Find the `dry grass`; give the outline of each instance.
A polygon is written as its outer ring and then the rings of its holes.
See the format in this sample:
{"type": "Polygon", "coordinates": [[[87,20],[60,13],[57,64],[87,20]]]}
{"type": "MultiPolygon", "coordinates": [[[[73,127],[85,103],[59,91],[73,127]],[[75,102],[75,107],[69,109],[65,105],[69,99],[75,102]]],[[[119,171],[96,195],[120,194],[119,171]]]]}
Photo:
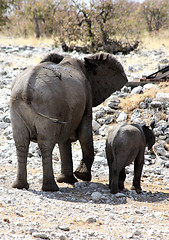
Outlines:
{"type": "MultiPolygon", "coordinates": [[[[141,42],[142,40],[141,48],[144,48],[149,50],[152,49],[158,49],[162,47],[164,47],[169,50],[169,30],[167,31],[162,31],[150,34],[148,33],[142,34],[141,42]]],[[[42,44],[50,46],[54,44],[55,39],[51,38],[46,38],[46,37],[38,39],[32,36],[25,38],[9,37],[1,34],[0,37],[1,41],[0,43],[4,45],[20,45],[18,46],[29,45],[35,46],[44,45],[42,44]]]]}
{"type": "Polygon", "coordinates": [[[160,48],[164,47],[169,50],[169,32],[168,30],[166,31],[161,31],[150,34],[149,33],[145,33],[142,37],[143,48],[145,48],[149,50],[154,49],[156,50],[160,48]]]}
{"type": "Polygon", "coordinates": [[[0,40],[1,38],[0,44],[3,45],[12,45],[12,46],[14,45],[25,46],[23,45],[34,46],[46,45],[49,46],[54,45],[54,39],[50,38],[42,38],[38,39],[34,37],[22,38],[12,37],[8,37],[4,35],[0,35],[0,40]]]}
{"type": "Polygon", "coordinates": [[[125,99],[121,98],[120,101],[120,106],[122,110],[129,114],[136,108],[138,107],[141,102],[142,102],[148,97],[154,99],[157,93],[158,92],[169,93],[169,83],[160,83],[158,87],[154,86],[153,88],[149,89],[143,93],[141,94],[136,94],[128,96],[125,99]]]}

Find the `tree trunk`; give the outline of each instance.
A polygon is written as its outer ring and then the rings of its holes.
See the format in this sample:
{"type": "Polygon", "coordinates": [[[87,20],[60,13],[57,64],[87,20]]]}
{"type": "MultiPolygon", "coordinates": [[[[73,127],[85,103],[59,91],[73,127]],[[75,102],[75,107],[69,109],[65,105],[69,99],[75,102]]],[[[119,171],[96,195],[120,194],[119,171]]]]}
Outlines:
{"type": "Polygon", "coordinates": [[[35,30],[36,38],[40,38],[40,29],[38,21],[37,12],[37,11],[35,8],[33,12],[33,17],[35,24],[35,30]]]}

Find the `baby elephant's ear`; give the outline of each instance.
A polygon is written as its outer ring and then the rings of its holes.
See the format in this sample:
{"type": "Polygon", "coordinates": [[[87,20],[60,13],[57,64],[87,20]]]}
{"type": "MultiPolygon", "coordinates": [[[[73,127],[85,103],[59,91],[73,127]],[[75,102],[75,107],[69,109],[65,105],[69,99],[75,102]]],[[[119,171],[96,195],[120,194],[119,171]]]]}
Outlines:
{"type": "Polygon", "coordinates": [[[148,126],[144,125],[142,128],[144,132],[146,140],[146,145],[148,146],[148,150],[150,150],[155,143],[155,138],[154,134],[152,130],[150,130],[148,126]]]}
{"type": "Polygon", "coordinates": [[[152,129],[156,128],[155,127],[155,120],[154,119],[149,123],[151,124],[149,124],[152,129]]]}

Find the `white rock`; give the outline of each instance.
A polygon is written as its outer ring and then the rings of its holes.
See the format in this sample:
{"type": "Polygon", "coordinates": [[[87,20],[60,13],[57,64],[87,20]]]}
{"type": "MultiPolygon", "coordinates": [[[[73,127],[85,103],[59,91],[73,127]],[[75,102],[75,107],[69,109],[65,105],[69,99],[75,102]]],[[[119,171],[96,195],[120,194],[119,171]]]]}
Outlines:
{"type": "Polygon", "coordinates": [[[9,123],[1,122],[0,123],[0,129],[6,129],[9,125],[9,123]]]}
{"type": "Polygon", "coordinates": [[[61,225],[63,226],[59,226],[59,230],[60,229],[64,231],[69,231],[70,230],[69,226],[65,225],[61,225]]]}
{"type": "Polygon", "coordinates": [[[134,88],[133,88],[131,92],[131,94],[140,94],[142,91],[143,87],[142,86],[138,86],[134,88]]]}
{"type": "Polygon", "coordinates": [[[164,102],[169,102],[169,93],[164,93],[160,92],[156,94],[156,99],[164,102]]]}
{"type": "Polygon", "coordinates": [[[92,125],[93,131],[98,131],[101,126],[100,125],[97,121],[93,120],[92,121],[92,125]]]}
{"type": "Polygon", "coordinates": [[[99,132],[99,134],[103,136],[107,135],[108,131],[108,126],[106,125],[102,125],[104,126],[100,127],[99,132]]]}
{"type": "Polygon", "coordinates": [[[146,84],[143,86],[143,92],[144,92],[152,88],[156,88],[158,87],[154,84],[150,83],[146,84]]]}
{"type": "Polygon", "coordinates": [[[121,112],[118,117],[117,120],[118,124],[120,122],[122,122],[126,121],[128,116],[125,112],[121,112]]]}
{"type": "Polygon", "coordinates": [[[93,192],[91,196],[93,201],[97,201],[101,199],[102,195],[100,192],[93,192]]]}

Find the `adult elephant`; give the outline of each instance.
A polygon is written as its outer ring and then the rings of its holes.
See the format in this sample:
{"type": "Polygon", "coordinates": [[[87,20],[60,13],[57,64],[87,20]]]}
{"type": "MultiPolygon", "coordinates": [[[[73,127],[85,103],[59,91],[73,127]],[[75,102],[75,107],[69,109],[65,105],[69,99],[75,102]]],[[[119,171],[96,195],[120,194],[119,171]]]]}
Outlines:
{"type": "Polygon", "coordinates": [[[52,53],[45,58],[37,66],[24,70],[15,80],[12,87],[10,106],[11,114],[11,119],[18,161],[17,177],[12,187],[21,189],[29,187],[27,180],[27,157],[30,140],[37,142],[42,154],[43,172],[43,181],[42,190],[47,191],[57,191],[58,187],[54,179],[52,163],[52,152],[56,143],[58,143],[61,157],[61,173],[57,180],[59,182],[73,183],[77,181],[76,177],[87,182],[91,180],[91,169],[94,158],[93,140],[92,131],[92,107],[96,106],[103,102],[113,92],[120,89],[127,82],[127,78],[122,66],[113,56],[105,53],[96,54],[88,56],[83,59],[79,59],[52,53]],[[73,175],[73,167],[71,147],[71,142],[79,139],[82,150],[83,158],[73,175]]]}

